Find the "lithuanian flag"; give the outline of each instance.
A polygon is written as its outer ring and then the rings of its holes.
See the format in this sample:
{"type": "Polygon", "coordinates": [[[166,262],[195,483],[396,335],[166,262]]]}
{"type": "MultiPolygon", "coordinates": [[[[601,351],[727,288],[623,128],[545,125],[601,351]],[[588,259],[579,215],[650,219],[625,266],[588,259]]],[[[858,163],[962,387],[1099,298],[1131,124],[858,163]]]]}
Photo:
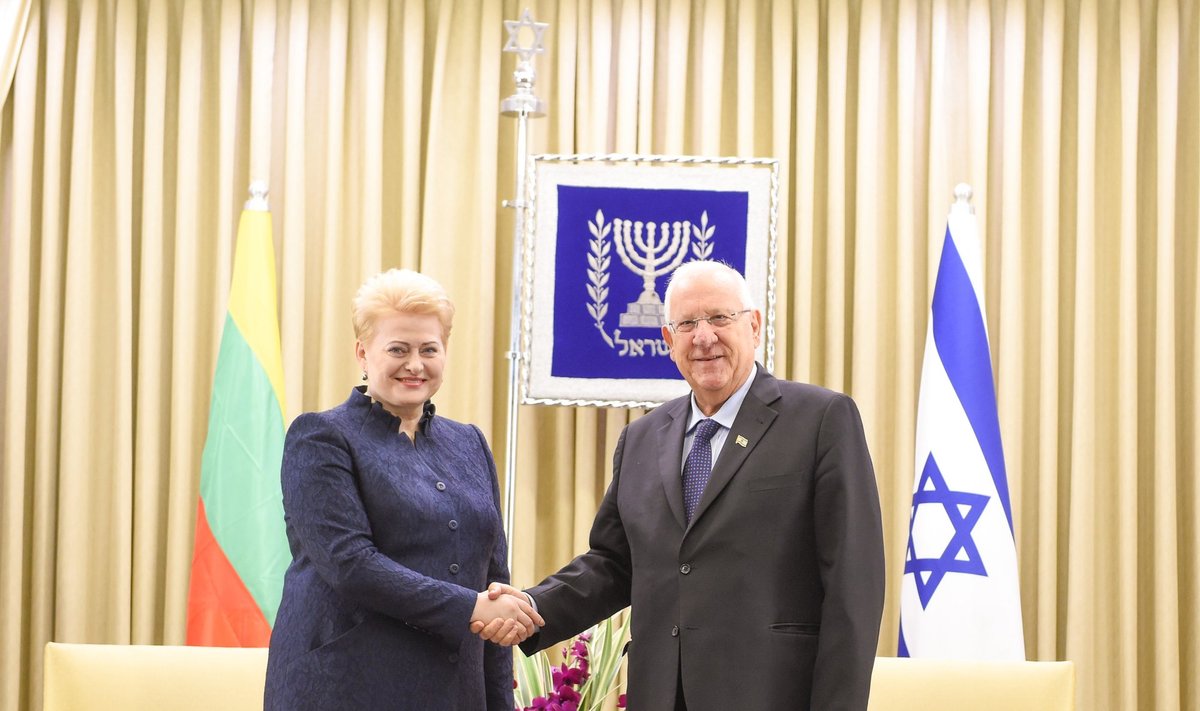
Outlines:
{"type": "Polygon", "coordinates": [[[234,259],[233,276],[212,391],[207,438],[202,457],[200,492],[188,608],[187,644],[214,646],[267,646],[279,605],[285,569],[291,558],[285,534],[279,469],[284,438],[282,361],[276,307],[276,284],[271,219],[263,197],[249,201],[240,219],[234,259]]]}

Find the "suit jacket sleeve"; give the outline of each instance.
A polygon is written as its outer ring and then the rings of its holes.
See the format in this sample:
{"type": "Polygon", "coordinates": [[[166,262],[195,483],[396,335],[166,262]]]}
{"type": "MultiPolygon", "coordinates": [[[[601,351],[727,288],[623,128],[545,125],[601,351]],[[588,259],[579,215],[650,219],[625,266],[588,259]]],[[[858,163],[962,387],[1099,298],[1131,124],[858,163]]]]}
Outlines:
{"type": "Polygon", "coordinates": [[[622,432],[614,453],[613,479],[599,508],[589,536],[589,550],[537,585],[527,590],[533,597],[547,625],[519,646],[527,656],[579,633],[630,605],[631,577],[632,567],[628,542],[617,503],[621,464],[626,432],[622,432]]]}
{"type": "Polygon", "coordinates": [[[825,592],[821,618],[820,639],[814,671],[811,709],[866,709],[884,601],[884,565],[882,527],[878,492],[859,411],[850,398],[840,394],[829,402],[819,427],[815,479],[815,529],[821,578],[825,592]]]}
{"type": "Polygon", "coordinates": [[[476,600],[476,591],[418,573],[379,552],[373,540],[371,526],[358,490],[349,445],[341,434],[313,413],[295,419],[286,437],[282,467],[282,481],[285,510],[304,554],[311,559],[320,576],[334,589],[360,606],[389,616],[441,638],[449,647],[457,649],[466,635],[476,600]]]}

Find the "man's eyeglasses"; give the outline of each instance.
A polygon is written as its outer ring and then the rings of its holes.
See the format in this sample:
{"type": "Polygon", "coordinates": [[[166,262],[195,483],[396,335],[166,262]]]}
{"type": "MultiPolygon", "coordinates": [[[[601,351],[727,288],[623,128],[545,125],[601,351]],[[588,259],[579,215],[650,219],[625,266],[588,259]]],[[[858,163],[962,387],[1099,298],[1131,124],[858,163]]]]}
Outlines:
{"type": "Polygon", "coordinates": [[[743,308],[743,310],[731,313],[722,313],[709,316],[666,323],[673,333],[689,333],[694,332],[700,322],[705,321],[715,330],[727,327],[738,320],[740,316],[752,310],[743,308]]]}

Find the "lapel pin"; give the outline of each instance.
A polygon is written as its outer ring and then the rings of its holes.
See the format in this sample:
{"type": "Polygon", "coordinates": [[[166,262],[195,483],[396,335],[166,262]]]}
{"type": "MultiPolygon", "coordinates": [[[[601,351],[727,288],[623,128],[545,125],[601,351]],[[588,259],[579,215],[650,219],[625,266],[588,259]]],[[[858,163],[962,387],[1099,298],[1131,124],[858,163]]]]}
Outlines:
{"type": "Polygon", "coordinates": [[[736,444],[744,448],[748,446],[748,439],[742,435],[738,435],[736,438],[736,444]]]}

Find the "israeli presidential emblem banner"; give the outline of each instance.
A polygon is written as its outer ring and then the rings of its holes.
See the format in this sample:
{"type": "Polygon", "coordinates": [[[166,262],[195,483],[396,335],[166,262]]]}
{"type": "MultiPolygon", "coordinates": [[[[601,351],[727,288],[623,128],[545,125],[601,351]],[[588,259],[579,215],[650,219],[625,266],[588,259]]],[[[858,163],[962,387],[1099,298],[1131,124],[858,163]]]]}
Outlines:
{"type": "Polygon", "coordinates": [[[774,159],[703,158],[699,157],[539,155],[530,160],[531,200],[525,234],[525,276],[522,293],[522,403],[650,408],[687,392],[661,331],[666,319],[662,300],[671,274],[679,266],[692,260],[720,260],[744,274],[766,325],[756,358],[769,369],[773,368],[775,248],[778,164],[774,159]]]}

